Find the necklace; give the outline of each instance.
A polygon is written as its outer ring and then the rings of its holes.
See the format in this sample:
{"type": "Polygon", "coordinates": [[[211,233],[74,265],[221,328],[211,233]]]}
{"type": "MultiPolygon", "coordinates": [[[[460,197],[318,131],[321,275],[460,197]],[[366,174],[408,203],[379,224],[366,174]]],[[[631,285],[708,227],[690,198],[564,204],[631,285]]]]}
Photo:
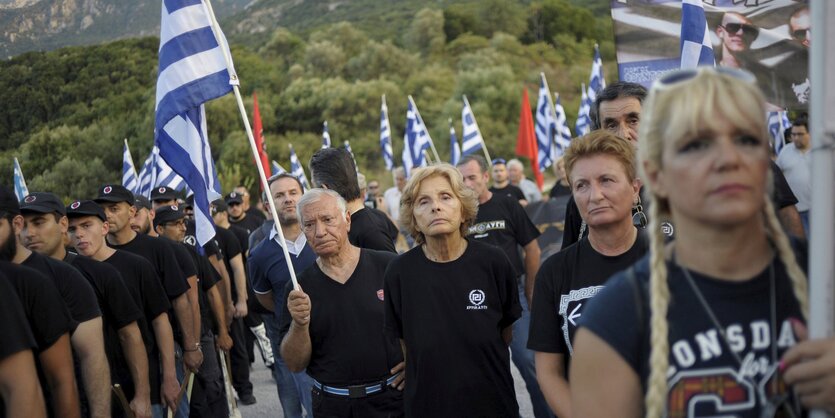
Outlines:
{"type": "MultiPolygon", "coordinates": [[[[678,265],[702,307],[717,330],[732,356],[742,371],[743,363],[738,354],[732,349],[724,329],[695,282],[688,269],[681,265],[678,265]]],[[[773,261],[769,264],[770,328],[771,367],[776,367],[777,361],[777,352],[776,335],[777,329],[776,322],[776,282],[773,261]]],[[[740,376],[751,384],[753,388],[757,388],[762,407],[761,412],[763,417],[774,416],[780,406],[786,402],[788,396],[779,396],[774,399],[768,399],[764,391],[764,386],[757,385],[753,378],[741,371],[740,376]]],[[[796,416],[790,406],[782,409],[791,417],[796,416]]],[[[776,378],[772,382],[772,390],[776,395],[778,382],[776,378]]],[[[673,260],[675,264],[675,255],[673,254],[673,260]]]]}

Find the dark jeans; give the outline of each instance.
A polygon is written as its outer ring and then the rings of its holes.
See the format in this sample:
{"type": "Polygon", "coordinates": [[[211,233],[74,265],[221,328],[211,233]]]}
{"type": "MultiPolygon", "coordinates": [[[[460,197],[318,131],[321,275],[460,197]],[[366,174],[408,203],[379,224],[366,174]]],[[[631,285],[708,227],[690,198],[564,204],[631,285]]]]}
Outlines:
{"type": "Polygon", "coordinates": [[[194,380],[194,385],[190,402],[192,418],[223,418],[228,417],[228,411],[224,383],[215,346],[214,335],[206,327],[201,336],[201,342],[204,360],[194,380]]]}
{"type": "Polygon", "coordinates": [[[253,388],[250,378],[250,362],[246,347],[246,334],[249,330],[245,327],[243,319],[235,318],[232,322],[231,330],[230,334],[233,341],[233,346],[229,354],[232,369],[230,371],[232,384],[237,393],[240,398],[252,394],[253,388]]]}
{"type": "Polygon", "coordinates": [[[323,393],[314,387],[312,391],[313,415],[317,418],[395,418],[404,416],[402,392],[384,385],[385,389],[381,392],[362,398],[352,399],[347,397],[323,393]]]}

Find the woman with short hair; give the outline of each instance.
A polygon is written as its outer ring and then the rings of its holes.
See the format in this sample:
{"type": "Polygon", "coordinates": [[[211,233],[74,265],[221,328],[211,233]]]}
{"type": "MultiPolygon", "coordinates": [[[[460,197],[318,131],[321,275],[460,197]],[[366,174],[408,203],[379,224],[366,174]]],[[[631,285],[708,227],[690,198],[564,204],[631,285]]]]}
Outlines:
{"type": "Polygon", "coordinates": [[[638,147],[641,176],[651,196],[649,255],[612,279],[585,309],[576,334],[570,376],[573,414],[584,417],[661,417],[732,416],[745,417],[773,416],[776,409],[785,416],[801,416],[791,390],[782,379],[779,368],[781,355],[798,342],[791,323],[805,320],[808,310],[806,277],[795,259],[795,253],[780,225],[767,191],[769,182],[769,149],[764,100],[750,72],[705,67],[671,73],[655,82],[646,103],[638,147]],[[666,219],[676,225],[676,240],[666,243],[658,224],[666,219]]]}
{"type": "Polygon", "coordinates": [[[461,174],[451,165],[439,164],[414,171],[402,193],[400,221],[415,239],[416,247],[398,257],[389,266],[385,276],[386,331],[400,339],[406,358],[406,383],[404,398],[406,417],[518,417],[518,408],[510,369],[508,345],[511,338],[511,326],[521,313],[514,268],[501,249],[465,238],[467,230],[476,217],[478,202],[474,192],[465,187],[461,174]]]}
{"type": "Polygon", "coordinates": [[[573,351],[572,343],[577,319],[581,317],[584,305],[601,290],[609,277],[638,261],[647,252],[648,242],[644,234],[633,225],[632,207],[638,206],[641,183],[636,175],[634,146],[629,142],[605,130],[598,130],[572,141],[563,158],[569,184],[579,211],[589,230],[589,235],[547,259],[540,268],[535,284],[528,348],[534,351],[537,379],[552,410],[561,418],[572,417],[567,371],[573,351]]]}

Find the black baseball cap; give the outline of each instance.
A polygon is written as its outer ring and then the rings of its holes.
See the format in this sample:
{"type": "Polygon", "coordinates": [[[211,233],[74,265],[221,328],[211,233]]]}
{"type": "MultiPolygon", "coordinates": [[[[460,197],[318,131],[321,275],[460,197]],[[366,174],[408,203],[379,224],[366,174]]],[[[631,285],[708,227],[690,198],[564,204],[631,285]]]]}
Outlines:
{"type": "Polygon", "coordinates": [[[224,200],[222,199],[217,199],[211,203],[212,207],[211,212],[212,210],[212,215],[213,215],[219,212],[224,212],[228,210],[228,206],[224,200]]]}
{"type": "Polygon", "coordinates": [[[69,218],[73,218],[87,216],[95,216],[99,218],[103,221],[107,220],[105,213],[102,207],[93,201],[89,200],[81,200],[83,201],[76,200],[66,207],[66,216],[69,218]]]}
{"type": "Polygon", "coordinates": [[[52,213],[58,213],[62,215],[66,215],[65,207],[62,201],[57,196],[52,193],[44,192],[32,192],[20,202],[20,209],[21,213],[39,213],[43,214],[52,213]]]}
{"type": "Polygon", "coordinates": [[[155,210],[156,214],[154,218],[154,225],[155,227],[159,225],[164,224],[182,219],[186,216],[180,207],[176,205],[172,205],[170,206],[161,206],[155,210]]]}
{"type": "Polygon", "coordinates": [[[242,195],[239,193],[233,191],[226,196],[225,201],[228,205],[235,204],[242,204],[242,195]]]}
{"type": "Polygon", "coordinates": [[[135,195],[134,206],[138,208],[136,209],[143,208],[148,209],[148,210],[152,209],[152,206],[150,201],[145,196],[141,195],[135,195]]]}
{"type": "Polygon", "coordinates": [[[15,215],[20,215],[20,205],[16,195],[12,189],[4,185],[0,185],[0,212],[3,212],[15,215]]]}
{"type": "Polygon", "coordinates": [[[123,186],[118,184],[110,184],[100,187],[99,190],[98,197],[93,200],[97,203],[102,202],[112,202],[110,203],[126,202],[133,206],[135,201],[133,193],[123,186]]]}
{"type": "Polygon", "coordinates": [[[189,208],[193,208],[194,206],[194,200],[195,198],[193,193],[186,197],[184,206],[189,208]]]}
{"type": "Polygon", "coordinates": [[[175,200],[177,197],[177,193],[174,189],[164,186],[156,188],[151,191],[151,201],[158,201],[163,200],[161,201],[175,200]]]}

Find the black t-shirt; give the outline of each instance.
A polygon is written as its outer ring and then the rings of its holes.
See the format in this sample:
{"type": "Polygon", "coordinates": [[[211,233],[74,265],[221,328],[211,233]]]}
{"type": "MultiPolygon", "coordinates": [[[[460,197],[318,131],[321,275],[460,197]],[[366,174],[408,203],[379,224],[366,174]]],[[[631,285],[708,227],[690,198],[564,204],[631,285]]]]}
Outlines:
{"type": "Polygon", "coordinates": [[[493,186],[488,189],[495,194],[506,196],[513,199],[517,201],[522,200],[527,200],[524,194],[520,188],[509,183],[508,183],[506,187],[500,188],[493,186]]]}
{"type": "Polygon", "coordinates": [[[493,246],[468,239],[468,246],[459,259],[445,263],[431,262],[419,246],[396,258],[386,271],[385,286],[386,309],[385,330],[387,334],[404,340],[407,352],[406,374],[408,379],[404,394],[406,416],[420,417],[518,417],[518,409],[509,362],[509,350],[501,335],[502,330],[512,325],[521,315],[515,271],[502,251],[493,246]]]}
{"type": "MultiPolygon", "coordinates": [[[[0,270],[16,292],[23,309],[39,353],[49,348],[64,334],[72,331],[72,317],[53,281],[38,271],[31,268],[0,260],[0,270]]],[[[0,326],[7,326],[5,323],[0,326]]]]}
{"type": "Polygon", "coordinates": [[[125,251],[118,250],[103,262],[112,266],[122,274],[125,284],[135,303],[143,313],[144,317],[137,321],[148,354],[149,370],[149,378],[152,403],[159,403],[160,372],[159,351],[153,331],[153,320],[163,313],[167,313],[171,306],[164,288],[157,277],[154,267],[149,261],[138,255],[125,251]]]}
{"type": "Polygon", "coordinates": [[[207,326],[214,326],[215,322],[211,312],[207,294],[208,290],[217,284],[219,277],[217,273],[206,257],[200,255],[195,247],[188,245],[181,246],[186,250],[197,271],[196,275],[198,279],[198,297],[201,316],[201,328],[206,329],[207,326]]]}
{"type": "Polygon", "coordinates": [[[0,273],[0,333],[3,337],[0,341],[0,361],[1,361],[12,355],[21,351],[36,348],[35,340],[28,325],[22,304],[8,278],[2,273],[0,273]]]}
{"type": "Polygon", "coordinates": [[[123,245],[118,245],[108,244],[113,249],[126,251],[141,256],[151,263],[154,268],[158,280],[162,283],[168,297],[171,300],[175,299],[187,291],[189,287],[187,280],[179,266],[172,248],[163,238],[158,238],[152,237],[142,234],[136,234],[135,238],[129,242],[123,245]]]}
{"type": "Polygon", "coordinates": [[[96,261],[90,258],[67,252],[64,261],[70,263],[83,274],[94,289],[99,306],[102,312],[102,322],[104,334],[105,351],[110,365],[111,376],[116,383],[121,383],[131,377],[127,362],[124,356],[118,331],[122,328],[134,322],[143,319],[143,315],[130,293],[119,271],[109,264],[96,261]]]}
{"type": "Polygon", "coordinates": [[[772,199],[775,209],[778,210],[798,203],[798,201],[791,189],[782,171],[779,167],[773,160],[769,160],[771,169],[773,174],[774,188],[774,192],[772,199]]]}
{"type": "MultiPolygon", "coordinates": [[[[237,240],[241,249],[241,252],[245,259],[249,246],[249,236],[250,232],[234,224],[230,224],[229,230],[233,233],[237,240]]],[[[258,228],[254,229],[257,230],[258,228]]]]}
{"type": "Polygon", "coordinates": [[[494,194],[487,202],[479,205],[476,221],[469,229],[468,236],[472,239],[494,245],[502,249],[516,271],[517,277],[525,273],[525,269],[518,250],[517,245],[523,247],[538,237],[541,233],[530,220],[522,207],[514,200],[501,195],[494,194]]]}
{"type": "Polygon", "coordinates": [[[608,256],[598,253],[586,238],[550,257],[542,264],[537,275],[534,292],[534,301],[531,311],[530,331],[527,346],[531,350],[561,354],[565,355],[565,370],[567,378],[569,360],[573,352],[572,343],[577,324],[588,301],[604,288],[606,281],[613,275],[630,266],[644,256],[648,249],[648,240],[640,231],[631,248],[624,253],[616,256],[608,256]]]}
{"type": "Polygon", "coordinates": [[[81,273],[69,264],[38,253],[33,251],[30,256],[22,262],[22,265],[36,270],[53,280],[56,287],[70,312],[73,323],[72,329],[73,333],[78,324],[100,317],[101,313],[94,290],[81,273]]]}
{"type": "Polygon", "coordinates": [[[242,250],[239,242],[234,233],[222,227],[216,227],[216,234],[214,240],[219,250],[219,256],[223,261],[231,281],[230,285],[233,302],[237,302],[237,289],[235,283],[234,272],[231,265],[231,259],[238,255],[242,255],[242,250]]]}
{"type": "Polygon", "coordinates": [[[263,224],[264,220],[263,216],[259,217],[255,216],[252,216],[247,212],[246,216],[243,217],[243,219],[233,220],[231,216],[229,218],[230,225],[231,224],[241,228],[246,232],[247,236],[253,231],[254,231],[263,224]]]}
{"type": "Polygon", "coordinates": [[[398,229],[384,213],[376,209],[370,208],[362,208],[351,215],[351,224],[348,237],[350,242],[354,245],[359,247],[396,253],[395,244],[397,237],[398,229]]]}
{"type": "Polygon", "coordinates": [[[557,182],[552,188],[549,193],[549,198],[555,198],[563,196],[571,195],[572,193],[571,188],[559,182],[557,182]]]}
{"type": "MultiPolygon", "coordinates": [[[[777,346],[776,358],[771,358],[772,336],[769,268],[749,280],[738,282],[723,281],[691,271],[691,276],[725,332],[728,342],[723,339],[679,267],[671,262],[667,262],[670,299],[667,316],[668,320],[670,353],[669,358],[667,415],[672,416],[725,416],[730,410],[737,417],[759,417],[761,405],[757,391],[763,385],[772,398],[770,381],[775,378],[779,361],[785,351],[797,343],[789,318],[802,318],[789,279],[781,262],[773,261],[776,287],[776,332],[774,336],[777,346]],[[741,367],[730,353],[729,344],[746,366],[741,367]],[[725,396],[715,395],[720,389],[725,396]]],[[[634,265],[634,276],[627,270],[615,275],[585,309],[579,325],[594,333],[618,353],[641,378],[642,388],[646,391],[650,349],[649,262],[647,256],[634,265]]],[[[785,393],[785,386],[781,385],[780,392],[785,393]]]]}
{"type": "Polygon", "coordinates": [[[247,217],[251,217],[259,220],[260,223],[263,223],[266,219],[266,217],[262,211],[253,206],[252,206],[247,210],[246,211],[247,217]]]}
{"type": "MultiPolygon", "coordinates": [[[[341,387],[388,379],[391,368],[404,360],[398,339],[383,334],[384,309],[383,282],[386,268],[396,255],[388,252],[362,249],[359,261],[353,273],[345,283],[341,284],[327,276],[315,263],[297,277],[300,285],[310,297],[312,310],[309,328],[312,350],[306,373],[323,384],[341,387]]],[[[280,339],[284,338],[290,327],[292,318],[285,304],[283,315],[279,316],[280,322],[280,339]]],[[[284,292],[285,301],[293,287],[289,281],[284,292]]]]}

